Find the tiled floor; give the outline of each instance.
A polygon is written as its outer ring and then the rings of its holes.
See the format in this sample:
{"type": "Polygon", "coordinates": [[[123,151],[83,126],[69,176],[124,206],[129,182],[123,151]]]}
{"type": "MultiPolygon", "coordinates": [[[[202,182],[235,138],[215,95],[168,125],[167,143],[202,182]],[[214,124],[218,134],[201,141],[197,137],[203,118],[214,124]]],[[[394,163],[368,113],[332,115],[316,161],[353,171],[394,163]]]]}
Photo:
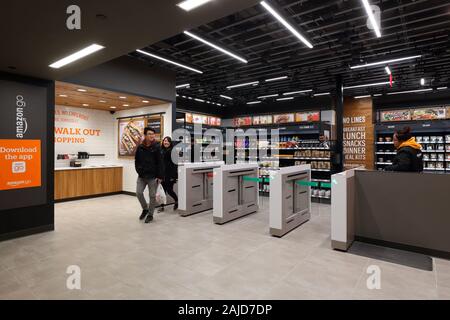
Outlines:
{"type": "Polygon", "coordinates": [[[268,232],[268,198],[262,198],[262,211],[222,226],[212,224],[212,213],[208,212],[185,218],[180,217],[169,209],[166,213],[156,215],[154,222],[148,225],[138,221],[139,207],[135,198],[125,195],[56,204],[56,231],[0,243],[0,299],[405,299],[450,299],[450,261],[434,259],[434,270],[429,272],[337,251],[330,250],[330,209],[328,205],[313,204],[313,215],[310,221],[281,239],[271,237],[268,232]],[[68,265],[78,265],[81,269],[81,290],[67,290],[66,283],[69,276],[66,272],[68,265]],[[370,265],[378,265],[381,270],[381,290],[369,290],[366,284],[368,276],[366,268],[370,265]]]}

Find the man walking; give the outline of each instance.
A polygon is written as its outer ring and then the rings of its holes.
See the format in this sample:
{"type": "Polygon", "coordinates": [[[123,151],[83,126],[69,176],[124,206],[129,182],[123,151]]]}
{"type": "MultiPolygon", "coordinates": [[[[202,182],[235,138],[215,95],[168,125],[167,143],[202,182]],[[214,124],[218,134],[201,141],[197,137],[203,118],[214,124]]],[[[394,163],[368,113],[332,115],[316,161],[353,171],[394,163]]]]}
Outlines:
{"type": "Polygon", "coordinates": [[[155,137],[155,132],[152,128],[146,127],[144,130],[144,141],[137,149],[135,157],[135,167],[138,174],[136,194],[143,210],[139,220],[145,219],[145,223],[149,223],[153,220],[153,216],[156,200],[156,193],[157,187],[164,175],[164,170],[160,146],[155,137]],[[144,194],[144,190],[148,186],[150,203],[147,203],[144,194]]]}

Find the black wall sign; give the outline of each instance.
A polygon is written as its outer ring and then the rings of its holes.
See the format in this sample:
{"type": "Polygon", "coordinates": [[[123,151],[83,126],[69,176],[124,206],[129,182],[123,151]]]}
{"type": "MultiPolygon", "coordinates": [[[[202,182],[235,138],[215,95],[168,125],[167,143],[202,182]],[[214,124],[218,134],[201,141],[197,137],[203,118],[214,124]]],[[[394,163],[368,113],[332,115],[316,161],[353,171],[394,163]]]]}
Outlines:
{"type": "Polygon", "coordinates": [[[47,200],[47,107],[48,92],[47,88],[19,82],[4,80],[0,80],[0,157],[3,164],[0,168],[0,180],[4,183],[0,190],[0,211],[4,210],[45,204],[47,200]],[[16,186],[6,179],[14,179],[14,175],[21,176],[28,175],[34,175],[27,182],[32,181],[38,186],[28,185],[22,180],[22,185],[15,181],[16,186]],[[40,160],[35,162],[26,160],[28,150],[40,160]],[[5,162],[6,157],[17,156],[17,160],[5,162]],[[23,149],[26,144],[33,147],[23,149]],[[33,168],[33,162],[37,167],[33,168]],[[41,174],[37,178],[36,173],[41,174]],[[5,188],[5,180],[7,183],[5,188]]]}

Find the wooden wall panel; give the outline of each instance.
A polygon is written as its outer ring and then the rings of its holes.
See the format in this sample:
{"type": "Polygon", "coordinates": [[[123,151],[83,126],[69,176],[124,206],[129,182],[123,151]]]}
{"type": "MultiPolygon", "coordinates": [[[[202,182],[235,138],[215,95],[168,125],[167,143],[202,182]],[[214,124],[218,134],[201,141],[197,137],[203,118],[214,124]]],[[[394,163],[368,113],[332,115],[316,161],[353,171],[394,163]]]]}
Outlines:
{"type": "Polygon", "coordinates": [[[55,171],[55,200],[67,199],[72,198],[118,192],[122,192],[122,168],[96,168],[92,169],[66,170],[59,171],[55,171]]]}
{"type": "Polygon", "coordinates": [[[356,167],[363,166],[367,169],[374,169],[374,135],[373,112],[373,103],[372,98],[361,98],[363,99],[346,98],[344,101],[344,110],[343,114],[344,118],[344,169],[350,169],[356,167]]]}

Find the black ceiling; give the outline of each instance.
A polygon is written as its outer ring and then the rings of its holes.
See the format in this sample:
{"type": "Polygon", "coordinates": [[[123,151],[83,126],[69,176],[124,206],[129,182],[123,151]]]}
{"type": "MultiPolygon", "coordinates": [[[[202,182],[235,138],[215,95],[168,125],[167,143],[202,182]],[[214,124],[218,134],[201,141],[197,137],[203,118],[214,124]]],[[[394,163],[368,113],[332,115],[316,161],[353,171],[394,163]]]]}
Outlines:
{"type": "Polygon", "coordinates": [[[313,89],[315,93],[333,90],[336,76],[341,75],[346,86],[389,81],[383,66],[354,70],[350,70],[349,65],[422,54],[420,59],[390,65],[395,83],[391,90],[388,86],[349,90],[345,92],[353,95],[420,88],[419,78],[425,77],[428,85],[435,87],[448,85],[450,72],[450,1],[443,0],[370,0],[370,4],[381,7],[382,38],[377,38],[374,32],[367,27],[367,16],[360,0],[278,0],[273,2],[284,15],[293,19],[297,27],[315,47],[310,50],[279,23],[259,4],[191,30],[189,30],[248,59],[248,64],[244,64],[181,33],[163,41],[150,45],[144,49],[198,68],[205,73],[198,74],[134,53],[129,54],[146,62],[164,65],[177,71],[177,84],[190,83],[191,88],[178,90],[179,94],[217,102],[239,104],[254,100],[259,96],[300,90],[313,89]],[[227,90],[227,86],[240,83],[267,79],[288,74],[289,79],[268,83],[262,83],[258,86],[227,90]],[[233,102],[219,98],[221,94],[233,97],[233,102]]]}
{"type": "Polygon", "coordinates": [[[258,0],[217,0],[189,12],[182,11],[176,4],[183,0],[41,0],[37,1],[27,0],[0,0],[0,71],[14,73],[48,79],[63,79],[81,71],[127,54],[131,51],[151,43],[157,42],[182,32],[186,28],[191,28],[228,15],[232,13],[257,4],[258,0]],[[57,70],[49,68],[49,64],[93,43],[99,43],[107,48],[68,66],[57,70]],[[67,29],[66,24],[67,15],[66,10],[68,6],[75,4],[81,8],[81,30],[72,31],[67,29]]]}

